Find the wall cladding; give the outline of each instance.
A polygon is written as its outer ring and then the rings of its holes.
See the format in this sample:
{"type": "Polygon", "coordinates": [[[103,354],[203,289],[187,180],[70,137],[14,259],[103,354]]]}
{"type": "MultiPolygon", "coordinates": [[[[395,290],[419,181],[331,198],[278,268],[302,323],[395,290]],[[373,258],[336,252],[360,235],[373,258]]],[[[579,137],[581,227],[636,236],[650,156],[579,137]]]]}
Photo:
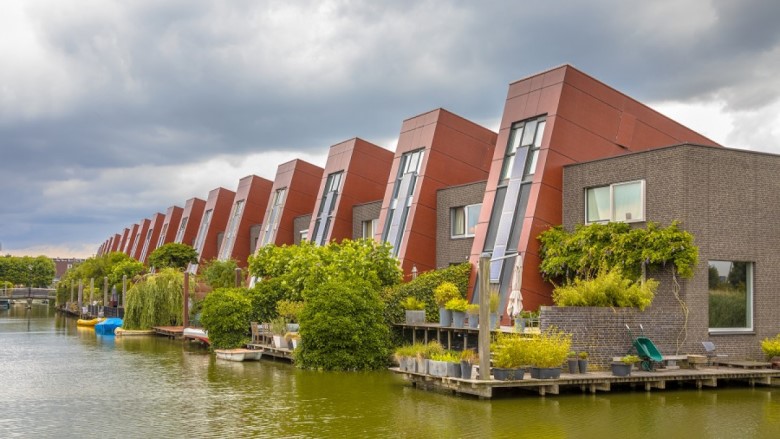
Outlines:
{"type": "Polygon", "coordinates": [[[294,237],[293,235],[295,245],[300,244],[301,240],[301,232],[308,229],[311,219],[312,215],[302,215],[294,218],[293,223],[294,237]]]}

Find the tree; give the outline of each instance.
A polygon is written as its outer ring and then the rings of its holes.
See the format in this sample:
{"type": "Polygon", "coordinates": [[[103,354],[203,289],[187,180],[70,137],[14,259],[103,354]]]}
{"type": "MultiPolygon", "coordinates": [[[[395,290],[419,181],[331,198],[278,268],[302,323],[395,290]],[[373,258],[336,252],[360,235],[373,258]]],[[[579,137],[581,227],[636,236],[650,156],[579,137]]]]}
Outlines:
{"type": "Polygon", "coordinates": [[[212,348],[219,349],[230,349],[244,346],[249,340],[247,336],[247,329],[250,324],[251,303],[244,288],[218,288],[206,296],[203,302],[201,320],[208,333],[212,348]]]}
{"type": "Polygon", "coordinates": [[[149,256],[148,261],[149,265],[159,269],[169,267],[181,270],[185,269],[191,262],[193,264],[198,263],[198,253],[194,248],[186,244],[178,243],[167,243],[153,251],[149,256]]]}
{"type": "Polygon", "coordinates": [[[183,273],[171,268],[161,270],[156,274],[148,276],[134,285],[128,290],[125,302],[125,313],[123,325],[124,329],[149,329],[155,326],[181,325],[183,318],[183,293],[184,277],[183,273]]]}
{"type": "Polygon", "coordinates": [[[205,267],[203,268],[202,275],[206,282],[212,289],[221,288],[229,288],[235,286],[236,270],[238,267],[237,261],[233,259],[222,261],[215,258],[206,263],[205,267]]]}

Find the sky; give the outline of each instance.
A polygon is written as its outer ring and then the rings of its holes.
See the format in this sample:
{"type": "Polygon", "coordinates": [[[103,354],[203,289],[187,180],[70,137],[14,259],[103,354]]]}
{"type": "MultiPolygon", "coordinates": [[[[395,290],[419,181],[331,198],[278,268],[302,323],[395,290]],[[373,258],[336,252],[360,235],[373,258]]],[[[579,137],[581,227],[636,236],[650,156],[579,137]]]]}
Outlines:
{"type": "Polygon", "coordinates": [[[567,63],[726,146],[780,154],[780,1],[771,0],[537,1],[335,1],[47,0],[4,0],[0,30],[0,254],[89,258],[108,237],[192,197],[206,198],[210,190],[220,186],[235,191],[240,178],[253,174],[273,180],[278,165],[297,157],[323,167],[329,146],[357,136],[394,151],[402,120],[441,107],[497,131],[509,82],[567,63]]]}

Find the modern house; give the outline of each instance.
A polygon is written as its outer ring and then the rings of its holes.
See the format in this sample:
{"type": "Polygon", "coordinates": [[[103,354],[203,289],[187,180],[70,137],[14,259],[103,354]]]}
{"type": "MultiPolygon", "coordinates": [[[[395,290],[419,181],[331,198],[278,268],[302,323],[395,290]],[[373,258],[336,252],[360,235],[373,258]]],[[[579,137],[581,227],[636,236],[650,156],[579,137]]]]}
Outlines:
{"type": "Polygon", "coordinates": [[[140,225],[138,224],[133,224],[128,230],[127,236],[123,244],[123,252],[128,255],[132,257],[133,255],[134,243],[138,236],[137,236],[140,225]]]}
{"type": "Polygon", "coordinates": [[[179,226],[173,242],[181,243],[193,246],[195,241],[206,204],[205,200],[198,198],[191,198],[186,201],[179,226]]]}
{"type": "Polygon", "coordinates": [[[376,238],[393,246],[394,256],[398,257],[405,275],[409,276],[415,267],[420,272],[436,269],[437,203],[437,191],[442,188],[486,180],[496,140],[495,133],[477,124],[443,109],[437,109],[406,120],[402,124],[394,159],[387,183],[377,224],[376,238]]]}
{"type": "Polygon", "coordinates": [[[218,260],[225,261],[231,258],[235,259],[240,267],[245,268],[252,244],[250,231],[253,226],[259,226],[262,222],[270,196],[273,182],[258,176],[251,175],[240,179],[235,195],[229,216],[229,220],[219,249],[218,260]]]}
{"type": "Polygon", "coordinates": [[[156,249],[165,218],[163,214],[158,212],[152,216],[149,227],[145,235],[143,235],[143,243],[138,260],[143,263],[146,264],[150,253],[156,249]]]}
{"type": "Polygon", "coordinates": [[[156,249],[167,243],[175,242],[176,234],[178,231],[184,209],[178,206],[173,205],[167,209],[156,247],[156,249]]]}
{"type": "MultiPolygon", "coordinates": [[[[476,266],[483,251],[492,254],[489,283],[498,285],[502,298],[500,310],[505,310],[517,254],[524,256],[521,280],[524,308],[534,309],[551,303],[552,286],[544,281],[539,272],[539,243],[536,237],[548,228],[562,223],[563,167],[568,164],[615,156],[686,142],[717,146],[715,142],[691,130],[569,65],[564,65],[510,84],[471,251],[470,261],[476,266]]],[[[471,285],[477,285],[475,269],[471,285]]]]}
{"type": "Polygon", "coordinates": [[[198,253],[198,264],[190,264],[187,270],[191,273],[197,273],[199,265],[217,257],[217,253],[222,240],[223,233],[225,232],[233,201],[235,197],[235,192],[221,187],[210,190],[205,206],[193,247],[198,253]]]}

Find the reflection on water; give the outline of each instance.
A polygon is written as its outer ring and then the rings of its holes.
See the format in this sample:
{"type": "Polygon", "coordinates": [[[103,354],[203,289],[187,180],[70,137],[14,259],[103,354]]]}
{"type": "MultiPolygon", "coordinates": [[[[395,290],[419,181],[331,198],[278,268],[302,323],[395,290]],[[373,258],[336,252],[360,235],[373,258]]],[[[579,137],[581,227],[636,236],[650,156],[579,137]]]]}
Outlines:
{"type": "Polygon", "coordinates": [[[489,401],[425,392],[410,387],[391,373],[328,373],[298,370],[285,363],[270,361],[236,363],[218,360],[196,345],[160,337],[125,337],[97,336],[92,328],[78,328],[73,320],[57,316],[51,308],[34,306],[30,311],[19,305],[0,313],[0,367],[3,377],[0,405],[0,437],[412,437],[612,437],[780,437],[780,402],[771,388],[727,388],[700,390],[601,393],[595,395],[575,393],[541,398],[528,393],[489,401]]]}

